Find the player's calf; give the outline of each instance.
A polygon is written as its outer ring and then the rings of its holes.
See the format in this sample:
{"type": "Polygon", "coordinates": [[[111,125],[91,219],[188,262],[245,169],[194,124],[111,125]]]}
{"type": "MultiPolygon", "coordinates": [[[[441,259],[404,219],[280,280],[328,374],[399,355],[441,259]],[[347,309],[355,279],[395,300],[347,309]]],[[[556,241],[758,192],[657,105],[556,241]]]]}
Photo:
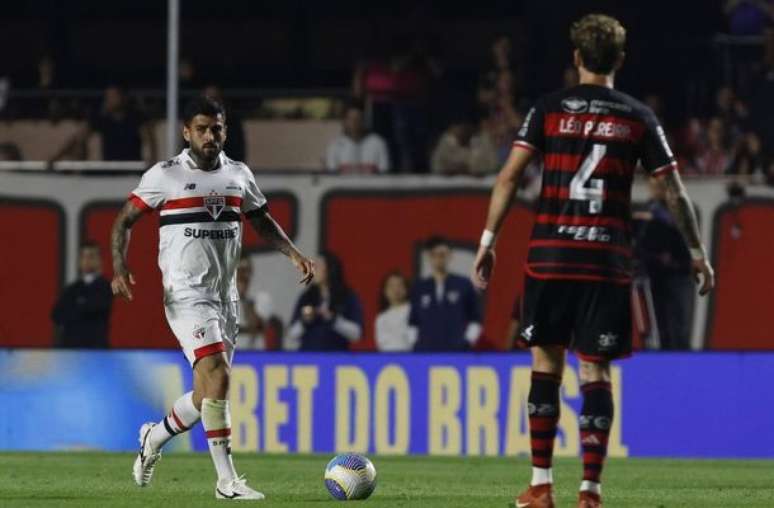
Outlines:
{"type": "Polygon", "coordinates": [[[597,499],[601,493],[601,473],[607,453],[608,440],[614,414],[614,408],[609,373],[609,364],[592,364],[588,362],[581,362],[581,373],[583,400],[580,418],[580,427],[584,472],[580,488],[581,492],[588,492],[594,494],[597,499]]]}

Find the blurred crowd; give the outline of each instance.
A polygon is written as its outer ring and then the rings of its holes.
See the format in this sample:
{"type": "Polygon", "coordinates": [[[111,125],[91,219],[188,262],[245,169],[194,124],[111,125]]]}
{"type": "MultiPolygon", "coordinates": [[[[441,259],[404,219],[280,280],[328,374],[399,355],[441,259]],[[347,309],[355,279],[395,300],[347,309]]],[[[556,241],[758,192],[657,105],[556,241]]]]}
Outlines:
{"type": "MultiPolygon", "coordinates": [[[[526,94],[523,59],[515,54],[510,36],[502,35],[493,39],[488,56],[483,54],[476,84],[466,96],[444,89],[444,67],[420,41],[390,46],[390,51],[359,62],[354,71],[351,97],[330,110],[342,121],[341,133],[329,142],[326,153],[319,155],[327,172],[348,174],[431,173],[442,175],[487,175],[497,172],[509,154],[513,137],[534,98],[526,94]]],[[[740,63],[742,78],[736,86],[720,85],[715,90],[712,105],[696,115],[674,119],[662,95],[648,94],[642,98],[662,119],[684,175],[735,175],[747,182],[774,184],[774,132],[768,126],[774,122],[774,28],[762,28],[763,58],[740,63]]],[[[99,134],[104,160],[157,160],[158,152],[153,134],[153,117],[146,104],[137,101],[119,85],[107,86],[101,99],[88,106],[60,97],[43,98],[34,103],[35,115],[44,118],[82,118],[83,126],[56,150],[50,161],[88,159],[88,140],[92,134],[99,134]]],[[[243,119],[239,108],[228,108],[229,138],[226,152],[239,161],[247,158],[243,119]]],[[[43,91],[56,86],[56,68],[50,56],[44,56],[38,64],[38,87],[43,91]]],[[[21,160],[25,157],[14,144],[0,142],[0,160],[21,160]]],[[[575,69],[567,67],[556,86],[571,87],[578,81],[575,69]]],[[[197,91],[231,104],[217,85],[202,86],[197,91]]],[[[195,84],[191,63],[181,62],[182,83],[195,84]]],[[[528,179],[540,173],[537,165],[528,173],[528,179]]]]}
{"type": "MultiPolygon", "coordinates": [[[[450,243],[442,237],[432,237],[425,242],[424,250],[430,274],[411,283],[400,271],[393,271],[385,275],[379,295],[379,313],[373,323],[365,323],[361,297],[349,285],[341,261],[334,253],[322,252],[316,259],[317,274],[313,282],[298,298],[287,326],[277,314],[270,294],[260,290],[250,292],[253,268],[249,257],[243,257],[238,266],[236,278],[240,301],[240,330],[237,340],[238,348],[257,350],[342,351],[363,340],[368,326],[379,351],[403,352],[410,351],[469,351],[484,345],[479,343],[482,333],[482,313],[480,297],[467,276],[452,273],[449,266],[453,255],[450,243]]],[[[56,332],[55,345],[68,348],[107,348],[112,307],[110,284],[103,274],[99,246],[93,243],[81,245],[79,256],[79,278],[64,289],[51,312],[56,332]]]]}

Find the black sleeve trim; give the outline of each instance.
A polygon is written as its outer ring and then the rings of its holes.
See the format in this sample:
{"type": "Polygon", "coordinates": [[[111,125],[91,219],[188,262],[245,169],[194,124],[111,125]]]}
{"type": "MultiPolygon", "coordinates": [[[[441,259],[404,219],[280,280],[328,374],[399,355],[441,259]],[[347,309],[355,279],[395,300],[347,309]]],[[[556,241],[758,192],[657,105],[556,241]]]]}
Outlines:
{"type": "Polygon", "coordinates": [[[258,208],[245,212],[244,213],[245,217],[250,218],[256,218],[268,214],[269,210],[268,204],[266,202],[264,205],[258,208]]]}

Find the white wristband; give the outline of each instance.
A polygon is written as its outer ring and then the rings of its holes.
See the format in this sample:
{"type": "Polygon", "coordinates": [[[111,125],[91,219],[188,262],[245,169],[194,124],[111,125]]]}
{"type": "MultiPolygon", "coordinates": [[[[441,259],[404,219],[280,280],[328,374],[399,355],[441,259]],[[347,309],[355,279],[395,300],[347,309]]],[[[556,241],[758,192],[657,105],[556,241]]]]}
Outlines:
{"type": "Polygon", "coordinates": [[[490,248],[494,245],[495,239],[495,235],[492,231],[484,230],[481,237],[480,241],[480,245],[486,248],[490,248]]]}
{"type": "Polygon", "coordinates": [[[701,248],[691,248],[689,249],[692,260],[696,261],[697,260],[701,260],[705,258],[705,254],[703,249],[701,248]]]}

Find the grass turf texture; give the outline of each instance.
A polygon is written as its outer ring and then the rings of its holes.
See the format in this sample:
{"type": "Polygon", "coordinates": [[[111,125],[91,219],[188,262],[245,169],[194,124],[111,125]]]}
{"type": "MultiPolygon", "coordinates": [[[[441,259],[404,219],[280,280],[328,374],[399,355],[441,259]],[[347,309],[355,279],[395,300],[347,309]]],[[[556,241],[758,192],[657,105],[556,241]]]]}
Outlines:
{"type": "MultiPolygon", "coordinates": [[[[223,502],[214,500],[214,474],[210,458],[205,454],[168,454],[158,465],[151,485],[143,489],[135,486],[131,478],[132,454],[70,453],[0,453],[0,507],[50,506],[63,507],[178,507],[220,506],[223,502]]],[[[774,484],[771,480],[772,461],[729,461],[612,459],[605,471],[604,502],[608,507],[774,507],[774,484]]],[[[371,499],[358,502],[370,507],[464,507],[468,508],[512,506],[513,497],[529,482],[530,466],[526,459],[496,458],[377,457],[372,458],[377,469],[378,485],[371,499]]],[[[267,499],[259,504],[268,507],[304,507],[336,503],[325,490],[322,478],[328,456],[298,456],[237,454],[235,460],[239,471],[247,476],[250,485],[266,494],[267,499]]],[[[581,466],[577,459],[558,459],[555,465],[558,507],[575,506],[581,466]]]]}

